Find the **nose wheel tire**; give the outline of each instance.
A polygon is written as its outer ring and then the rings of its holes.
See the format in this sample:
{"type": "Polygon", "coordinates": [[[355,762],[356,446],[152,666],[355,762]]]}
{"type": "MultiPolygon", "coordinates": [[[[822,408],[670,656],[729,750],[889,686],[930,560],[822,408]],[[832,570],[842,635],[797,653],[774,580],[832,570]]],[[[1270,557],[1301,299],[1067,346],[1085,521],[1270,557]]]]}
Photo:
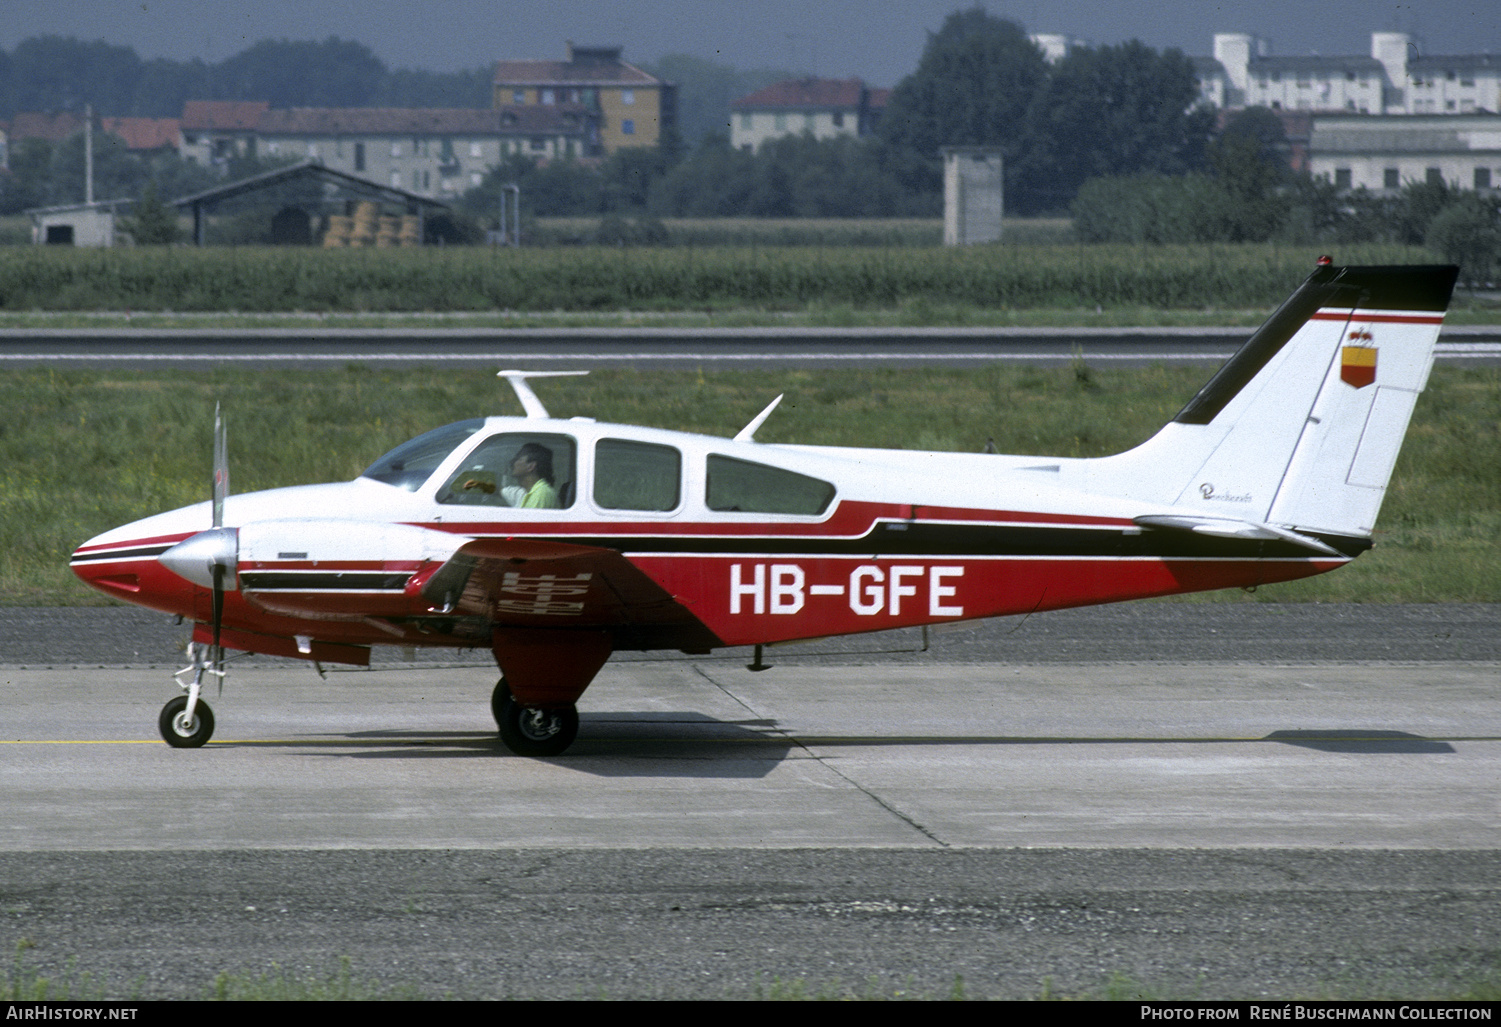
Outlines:
{"type": "Polygon", "coordinates": [[[545,709],[524,707],[513,699],[505,679],[501,679],[492,695],[492,711],[498,724],[501,741],[513,754],[530,757],[547,757],[559,755],[569,747],[576,738],[579,722],[577,709],[575,705],[545,709]]]}
{"type": "Polygon", "coordinates": [[[194,748],[203,746],[210,738],[214,729],[214,717],[208,704],[200,699],[195,706],[194,716],[189,720],[186,711],[188,701],[186,696],[178,696],[166,703],[159,717],[159,728],[162,736],[169,745],[176,748],[194,748]]]}

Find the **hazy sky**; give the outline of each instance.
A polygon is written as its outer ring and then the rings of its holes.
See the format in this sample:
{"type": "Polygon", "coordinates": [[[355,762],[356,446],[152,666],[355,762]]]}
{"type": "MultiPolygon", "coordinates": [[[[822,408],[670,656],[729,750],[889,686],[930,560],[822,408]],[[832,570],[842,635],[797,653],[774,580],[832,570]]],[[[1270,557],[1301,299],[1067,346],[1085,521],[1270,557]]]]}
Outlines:
{"type": "MultiPolygon", "coordinates": [[[[740,68],[783,67],[830,77],[859,76],[876,85],[891,86],[915,68],[927,35],[953,10],[973,5],[965,0],[534,0],[527,4],[493,0],[147,0],[0,0],[0,47],[9,50],[28,35],[53,34],[131,46],[144,58],[221,60],[264,38],[322,39],[332,35],[363,42],[390,67],[445,71],[485,66],[501,58],[562,58],[567,38],[582,44],[623,45],[626,59],[645,63],[670,53],[689,53],[740,68]]],[[[1369,54],[1370,32],[1395,29],[1413,32],[1429,54],[1501,53],[1501,0],[1419,0],[1399,4],[1381,0],[1157,0],[1149,4],[1078,0],[992,0],[981,5],[993,14],[1020,22],[1029,32],[1064,33],[1096,45],[1137,38],[1156,48],[1177,47],[1192,56],[1209,55],[1215,31],[1248,31],[1270,40],[1273,54],[1369,54]]]]}

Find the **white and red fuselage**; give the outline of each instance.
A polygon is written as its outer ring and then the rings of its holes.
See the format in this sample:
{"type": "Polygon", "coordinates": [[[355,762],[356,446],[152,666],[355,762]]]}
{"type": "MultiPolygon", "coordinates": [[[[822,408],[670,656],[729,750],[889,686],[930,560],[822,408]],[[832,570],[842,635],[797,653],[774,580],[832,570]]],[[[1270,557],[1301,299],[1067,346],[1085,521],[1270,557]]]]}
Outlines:
{"type": "MultiPolygon", "coordinates": [[[[592,460],[579,459],[574,503],[564,510],[440,505],[435,495],[451,471],[446,465],[414,492],[367,478],[229,497],[225,525],[239,529],[238,588],[225,598],[224,626],[228,645],[295,656],[295,638],[303,635],[334,661],[326,646],[411,645],[489,646],[488,625],[465,625],[465,614],[498,623],[550,628],[605,627],[619,634],[617,648],[704,648],[787,641],[1293,579],[1334,568],[1365,547],[1353,538],[1341,555],[1311,553],[1292,544],[1153,531],[1132,520],[1144,514],[1172,514],[1174,509],[1071,492],[1052,483],[1061,466],[1018,470],[1012,457],[899,451],[846,451],[756,444],[590,422],[491,417],[465,448],[502,435],[565,435],[586,455],[599,440],[628,438],[678,450],[685,472],[677,508],[650,513],[600,508],[591,501],[592,460]],[[833,485],[834,497],[822,513],[808,515],[710,510],[704,500],[705,463],[710,453],[791,470],[833,485]],[[514,548],[523,561],[496,581],[488,610],[448,604],[423,588],[463,545],[480,540],[514,548]],[[647,602],[622,602],[595,558],[602,550],[618,555],[659,591],[647,602]]],[[[116,598],[207,623],[210,589],[179,576],[157,558],[210,525],[206,503],[143,519],[93,538],[76,551],[72,565],[82,579],[116,598]]],[[[462,451],[451,454],[451,468],[462,466],[462,451]]]]}

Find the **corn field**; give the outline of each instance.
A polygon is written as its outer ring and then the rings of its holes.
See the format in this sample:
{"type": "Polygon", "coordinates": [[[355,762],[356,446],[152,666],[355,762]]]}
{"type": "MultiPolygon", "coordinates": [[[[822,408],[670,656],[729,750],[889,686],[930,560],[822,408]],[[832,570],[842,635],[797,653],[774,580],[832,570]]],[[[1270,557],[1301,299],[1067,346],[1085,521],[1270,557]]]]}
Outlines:
{"type": "MultiPolygon", "coordinates": [[[[955,304],[984,309],[1083,308],[1270,308],[1312,270],[1319,251],[1314,247],[1230,246],[1002,246],[965,248],[626,248],[326,250],[295,248],[148,248],[88,251],[37,247],[0,247],[0,311],[349,312],[564,311],[718,309],[802,310],[815,303],[884,310],[916,302],[955,304]]],[[[1419,248],[1363,246],[1336,253],[1337,263],[1425,263],[1436,259],[1419,248]]]]}

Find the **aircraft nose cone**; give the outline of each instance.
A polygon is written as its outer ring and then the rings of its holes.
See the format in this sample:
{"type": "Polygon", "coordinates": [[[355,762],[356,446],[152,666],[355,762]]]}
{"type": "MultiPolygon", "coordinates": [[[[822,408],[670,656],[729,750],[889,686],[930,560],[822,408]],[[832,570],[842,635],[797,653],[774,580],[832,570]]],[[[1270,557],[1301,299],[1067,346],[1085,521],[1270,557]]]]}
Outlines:
{"type": "Polygon", "coordinates": [[[235,570],[237,565],[238,537],[236,528],[221,527],[206,530],[191,536],[162,553],[157,559],[160,563],[179,577],[205,588],[212,588],[214,584],[213,570],[216,566],[225,568],[224,589],[235,590],[235,570]]]}

